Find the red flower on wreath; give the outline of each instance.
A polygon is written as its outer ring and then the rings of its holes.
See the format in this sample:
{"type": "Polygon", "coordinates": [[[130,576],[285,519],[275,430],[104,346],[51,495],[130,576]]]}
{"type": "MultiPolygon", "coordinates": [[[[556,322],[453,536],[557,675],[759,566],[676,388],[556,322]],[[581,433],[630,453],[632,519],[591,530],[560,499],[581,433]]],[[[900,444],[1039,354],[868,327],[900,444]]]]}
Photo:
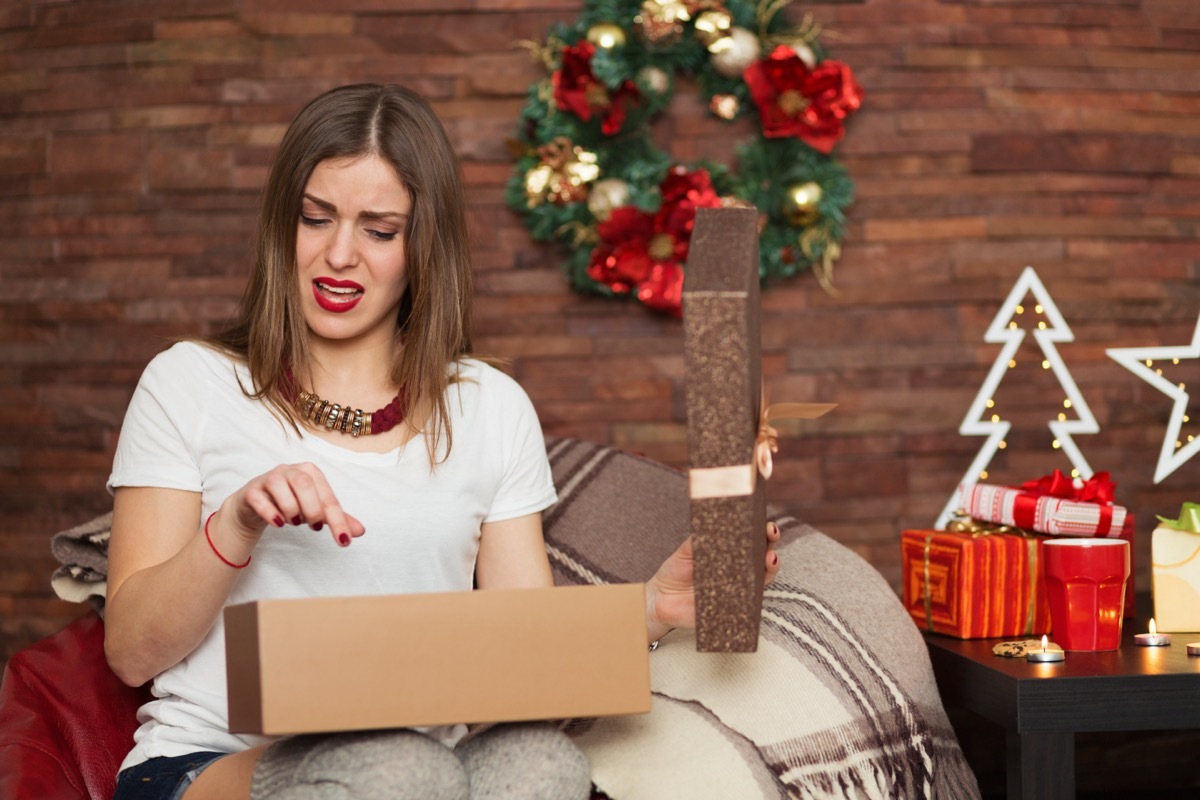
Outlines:
{"type": "Polygon", "coordinates": [[[844,120],[861,106],[863,92],[846,64],[835,61],[824,61],[810,69],[790,46],[780,45],[765,58],[752,64],[743,71],[743,78],[759,111],[763,136],[772,138],[797,137],[822,153],[829,154],[844,134],[844,120]]]}
{"type": "Polygon", "coordinates": [[[617,294],[627,294],[634,290],[644,306],[681,316],[683,272],[697,208],[721,206],[708,171],[701,169],[690,173],[683,165],[671,168],[660,187],[663,202],[657,212],[649,213],[630,206],[615,209],[607,220],[597,225],[600,242],[593,250],[587,273],[594,280],[607,285],[617,294]]]}
{"type": "Polygon", "coordinates": [[[627,80],[614,92],[597,79],[591,71],[591,61],[596,47],[586,40],[563,50],[561,66],[552,76],[553,95],[559,110],[571,112],[584,121],[590,121],[595,114],[602,117],[602,133],[610,136],[619,132],[625,121],[629,107],[637,103],[639,94],[633,82],[627,80]]]}

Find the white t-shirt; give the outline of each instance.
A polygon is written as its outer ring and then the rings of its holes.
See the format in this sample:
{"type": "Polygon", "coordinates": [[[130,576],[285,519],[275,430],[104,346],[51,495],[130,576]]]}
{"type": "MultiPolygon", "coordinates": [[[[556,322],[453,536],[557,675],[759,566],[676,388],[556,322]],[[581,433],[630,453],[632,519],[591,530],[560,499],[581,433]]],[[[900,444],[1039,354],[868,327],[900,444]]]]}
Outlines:
{"type": "MultiPolygon", "coordinates": [[[[224,354],[195,343],[179,343],[152,359],[132,398],[121,432],[108,488],[143,485],[202,493],[202,520],[251,479],[280,464],[312,462],[322,470],[344,509],[363,523],[367,532],[346,548],[338,547],[328,529],[317,532],[303,526],[268,527],[254,552],[251,564],[240,572],[226,604],[270,598],[388,594],[472,589],[481,523],[509,519],[541,511],[557,500],[535,409],[522,389],[504,373],[472,359],[460,363],[463,380],[449,386],[447,398],[454,443],[449,457],[431,469],[423,436],[387,453],[356,453],[314,436],[301,436],[241,390],[252,385],[247,370],[224,354]]],[[[140,709],[134,748],[122,763],[123,769],[155,756],[178,756],[201,750],[236,752],[268,739],[228,733],[223,621],[221,617],[195,651],[152,681],[153,700],[140,709]]]]}

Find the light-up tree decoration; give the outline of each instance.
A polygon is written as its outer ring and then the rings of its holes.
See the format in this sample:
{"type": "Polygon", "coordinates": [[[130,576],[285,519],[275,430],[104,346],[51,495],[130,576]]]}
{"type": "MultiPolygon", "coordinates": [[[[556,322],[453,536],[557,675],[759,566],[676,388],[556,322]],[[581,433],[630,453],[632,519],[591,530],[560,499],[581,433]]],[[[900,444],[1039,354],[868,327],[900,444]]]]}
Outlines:
{"type": "Polygon", "coordinates": [[[1177,384],[1164,377],[1162,367],[1155,367],[1155,361],[1170,361],[1177,366],[1181,360],[1200,358],[1200,319],[1198,319],[1191,345],[1132,348],[1116,348],[1105,350],[1108,356],[1174,400],[1170,418],[1161,448],[1154,477],[1154,484],[1161,483],[1164,479],[1190,459],[1200,448],[1200,440],[1190,434],[1184,442],[1181,432],[1182,425],[1190,421],[1187,412],[1189,397],[1185,384],[1181,382],[1177,384]]]}
{"type": "MultiPolygon", "coordinates": [[[[1072,332],[1032,267],[1027,265],[986,332],[983,341],[1004,345],[959,428],[960,435],[988,437],[962,478],[960,484],[987,480],[987,468],[998,450],[1004,448],[1013,423],[1003,419],[995,404],[995,393],[1006,372],[1016,366],[1016,355],[1027,333],[1020,323],[1025,316],[1024,300],[1029,293],[1033,295],[1036,314],[1043,317],[1031,331],[1043,354],[1042,367],[1053,372],[1064,392],[1063,408],[1054,419],[1047,422],[1052,437],[1052,447],[1065,453],[1072,466],[1072,477],[1091,478],[1092,470],[1072,439],[1072,434],[1094,434],[1099,432],[1099,426],[1057,350],[1056,343],[1075,341],[1072,332]],[[1075,419],[1068,418],[1073,410],[1075,419]]],[[[936,528],[944,528],[957,510],[957,486],[935,524],[936,528]]]]}

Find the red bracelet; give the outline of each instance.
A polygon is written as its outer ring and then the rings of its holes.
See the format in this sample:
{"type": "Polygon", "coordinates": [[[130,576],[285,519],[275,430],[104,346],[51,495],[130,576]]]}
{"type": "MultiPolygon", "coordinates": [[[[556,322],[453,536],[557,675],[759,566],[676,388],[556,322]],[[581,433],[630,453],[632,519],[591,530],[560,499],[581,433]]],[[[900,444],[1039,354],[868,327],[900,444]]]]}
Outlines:
{"type": "Polygon", "coordinates": [[[204,526],[204,530],[206,538],[211,549],[224,564],[236,569],[242,569],[248,566],[253,556],[248,556],[245,562],[241,564],[237,564],[227,559],[217,550],[209,532],[209,523],[213,517],[217,512],[213,511],[206,520],[204,526]]]}

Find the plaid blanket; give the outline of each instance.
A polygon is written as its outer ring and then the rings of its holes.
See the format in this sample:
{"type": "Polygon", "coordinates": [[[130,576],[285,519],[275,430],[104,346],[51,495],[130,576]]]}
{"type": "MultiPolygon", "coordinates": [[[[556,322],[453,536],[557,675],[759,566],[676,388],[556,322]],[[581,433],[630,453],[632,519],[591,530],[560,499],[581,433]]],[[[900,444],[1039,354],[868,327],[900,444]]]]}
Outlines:
{"type": "Polygon", "coordinates": [[[51,539],[51,552],[60,565],[51,576],[51,587],[61,599],[73,602],[90,602],[97,610],[102,612],[106,594],[107,558],[112,516],[110,512],[68,530],[57,533],[51,539]]]}
{"type": "MultiPolygon", "coordinates": [[[[570,721],[566,728],[590,759],[595,787],[612,800],[905,799],[972,800],[980,793],[940,703],[922,638],[889,586],[872,567],[851,551],[794,518],[775,516],[783,532],[780,575],[765,592],[759,651],[745,654],[697,653],[690,633],[673,631],[650,657],[653,708],[647,715],[570,721]]],[[[546,439],[560,501],[544,513],[547,550],[557,584],[644,582],[688,534],[689,516],[686,475],[676,469],[616,449],[574,440],[546,439]]],[[[52,578],[53,589],[64,599],[104,604],[110,514],[53,536],[52,550],[61,565],[52,578]]]]}
{"type": "MultiPolygon", "coordinates": [[[[748,654],[697,653],[691,633],[671,632],[650,656],[653,706],[649,715],[573,721],[567,729],[591,760],[595,787],[616,800],[748,800],[784,798],[941,798],[963,800],[980,797],[976,780],[966,763],[938,696],[923,640],[896,596],[879,573],[853,552],[793,518],[775,517],[783,532],[780,573],[765,593],[759,650],[748,654]]],[[[549,440],[548,446],[560,500],[546,514],[547,547],[558,584],[644,581],[687,534],[689,514],[686,475],[663,465],[610,448],[571,440],[549,440]]]]}

